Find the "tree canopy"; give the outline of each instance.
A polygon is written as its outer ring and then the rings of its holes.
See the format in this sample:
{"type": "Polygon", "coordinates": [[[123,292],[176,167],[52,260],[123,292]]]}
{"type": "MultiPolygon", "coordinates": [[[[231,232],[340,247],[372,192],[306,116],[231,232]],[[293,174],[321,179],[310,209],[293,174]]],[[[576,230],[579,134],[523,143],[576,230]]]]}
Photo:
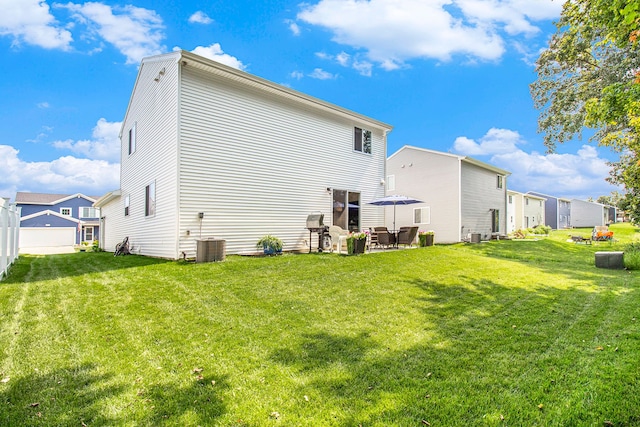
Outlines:
{"type": "Polygon", "coordinates": [[[620,153],[619,161],[611,162],[610,182],[623,185],[625,189],[625,207],[636,222],[640,221],[640,56],[638,43],[640,39],[640,0],[566,0],[560,19],[556,24],[557,30],[550,41],[548,49],[542,52],[536,64],[538,79],[530,86],[535,106],[541,110],[539,118],[539,130],[544,133],[544,143],[551,152],[557,145],[581,136],[585,128],[593,129],[595,133],[592,139],[601,145],[610,147],[620,153]]]}

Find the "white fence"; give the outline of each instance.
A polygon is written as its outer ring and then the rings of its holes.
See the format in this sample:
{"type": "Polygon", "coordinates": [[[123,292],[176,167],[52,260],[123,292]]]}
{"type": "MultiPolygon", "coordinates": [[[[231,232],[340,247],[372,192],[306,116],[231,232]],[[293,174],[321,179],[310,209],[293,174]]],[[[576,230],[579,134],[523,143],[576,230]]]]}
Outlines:
{"type": "Polygon", "coordinates": [[[20,223],[20,208],[17,208],[15,204],[10,204],[7,200],[0,198],[0,281],[4,278],[10,265],[18,258],[19,235],[20,223]]]}

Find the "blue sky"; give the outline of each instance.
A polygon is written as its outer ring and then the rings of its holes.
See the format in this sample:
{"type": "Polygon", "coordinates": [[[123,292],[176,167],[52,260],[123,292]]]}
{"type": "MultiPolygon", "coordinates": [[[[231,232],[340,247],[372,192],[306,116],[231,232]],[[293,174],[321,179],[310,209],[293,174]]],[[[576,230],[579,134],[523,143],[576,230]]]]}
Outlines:
{"type": "Polygon", "coordinates": [[[192,51],[392,125],[395,129],[388,135],[388,156],[405,144],[470,156],[513,172],[507,183],[510,189],[523,192],[532,190],[564,197],[586,198],[609,194],[614,188],[605,182],[609,169],[605,162],[618,156],[585,140],[559,145],[555,154],[548,154],[537,131],[537,112],[534,108],[528,85],[536,79],[534,61],[554,30],[552,22],[559,17],[562,0],[333,0],[255,2],[238,0],[181,1],[149,0],[67,3],[38,0],[0,0],[0,53],[3,65],[0,83],[0,196],[15,198],[16,191],[101,195],[119,187],[119,132],[141,58],[180,49],[192,51]]]}

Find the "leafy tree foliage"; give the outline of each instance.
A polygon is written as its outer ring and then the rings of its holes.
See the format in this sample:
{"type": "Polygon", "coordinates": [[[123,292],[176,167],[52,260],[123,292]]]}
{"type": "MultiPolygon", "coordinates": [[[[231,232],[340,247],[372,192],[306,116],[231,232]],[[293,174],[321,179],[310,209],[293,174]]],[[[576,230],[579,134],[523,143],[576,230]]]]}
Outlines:
{"type": "Polygon", "coordinates": [[[601,145],[607,146],[621,153],[619,161],[611,163],[610,182],[623,185],[626,190],[625,198],[631,216],[636,222],[640,221],[640,52],[638,44],[640,40],[640,0],[567,0],[548,49],[541,54],[537,62],[538,79],[530,86],[535,105],[540,109],[539,128],[544,134],[544,143],[551,152],[558,144],[582,136],[583,129],[590,128],[596,131],[592,139],[601,145]]]}

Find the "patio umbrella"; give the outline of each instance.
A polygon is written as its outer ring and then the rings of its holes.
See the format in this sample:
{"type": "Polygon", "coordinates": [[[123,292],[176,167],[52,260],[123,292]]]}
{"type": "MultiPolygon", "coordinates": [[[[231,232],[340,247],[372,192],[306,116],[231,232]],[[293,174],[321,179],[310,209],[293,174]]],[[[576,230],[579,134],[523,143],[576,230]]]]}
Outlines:
{"type": "Polygon", "coordinates": [[[413,204],[418,203],[422,203],[422,201],[407,196],[401,195],[392,195],[376,199],[367,203],[370,204],[380,206],[394,205],[394,210],[393,229],[395,230],[396,205],[400,204],[401,205],[413,204]]]}

